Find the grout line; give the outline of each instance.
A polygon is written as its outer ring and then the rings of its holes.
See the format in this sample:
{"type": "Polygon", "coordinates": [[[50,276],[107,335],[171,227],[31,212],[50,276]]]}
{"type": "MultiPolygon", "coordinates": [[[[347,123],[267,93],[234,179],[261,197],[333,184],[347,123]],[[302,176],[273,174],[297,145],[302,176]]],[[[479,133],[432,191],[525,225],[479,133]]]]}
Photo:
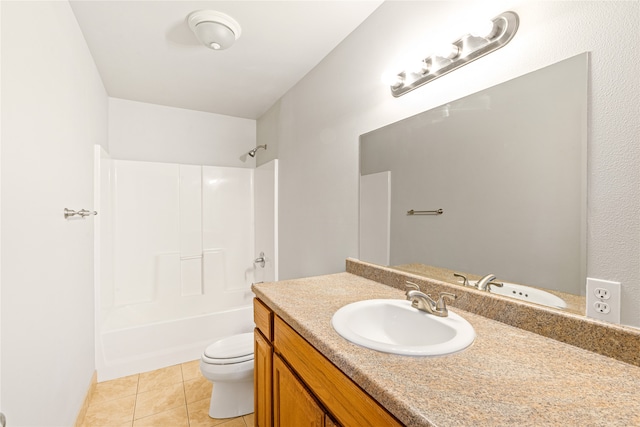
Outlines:
{"type": "Polygon", "coordinates": [[[190,427],[191,423],[190,422],[190,418],[188,406],[187,401],[187,396],[185,384],[184,369],[184,365],[180,364],[181,371],[182,377],[182,382],[185,405],[185,408],[187,416],[187,426],[190,427]]]}
{"type": "Polygon", "coordinates": [[[135,415],[137,402],[138,398],[139,390],[140,374],[137,375],[136,391],[135,395],[133,411],[132,416],[131,423],[132,427],[135,421],[135,415]]]}

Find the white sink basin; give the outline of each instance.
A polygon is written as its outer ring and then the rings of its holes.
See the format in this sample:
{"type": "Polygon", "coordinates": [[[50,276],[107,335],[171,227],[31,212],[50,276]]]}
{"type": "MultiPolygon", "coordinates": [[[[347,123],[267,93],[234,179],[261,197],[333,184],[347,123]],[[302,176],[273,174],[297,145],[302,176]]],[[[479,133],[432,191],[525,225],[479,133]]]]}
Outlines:
{"type": "MultiPolygon", "coordinates": [[[[560,308],[566,308],[567,306],[566,302],[561,298],[543,290],[527,286],[512,283],[504,282],[502,287],[491,286],[490,291],[491,293],[505,296],[509,296],[517,299],[527,301],[546,306],[560,308]]],[[[476,281],[470,281],[470,285],[475,285],[476,281]]]]}
{"type": "Polygon", "coordinates": [[[464,319],[450,310],[448,317],[440,317],[420,311],[412,307],[410,301],[402,300],[379,299],[361,301],[347,305],[338,310],[332,318],[332,327],[344,338],[358,345],[383,352],[411,356],[437,356],[450,354],[461,351],[473,343],[476,335],[472,326],[464,319]]]}

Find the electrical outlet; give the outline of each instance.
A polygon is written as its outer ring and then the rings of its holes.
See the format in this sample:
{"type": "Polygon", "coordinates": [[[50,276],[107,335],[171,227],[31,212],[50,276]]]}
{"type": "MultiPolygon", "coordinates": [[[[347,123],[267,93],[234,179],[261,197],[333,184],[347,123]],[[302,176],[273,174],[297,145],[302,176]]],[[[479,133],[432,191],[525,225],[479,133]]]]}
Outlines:
{"type": "Polygon", "coordinates": [[[610,291],[608,289],[599,287],[594,289],[594,295],[599,299],[606,300],[610,299],[611,295],[610,291]]]}
{"type": "Polygon", "coordinates": [[[586,288],[587,304],[587,316],[613,323],[620,323],[621,289],[620,282],[615,282],[591,278],[587,278],[586,288]]]}
{"type": "Polygon", "coordinates": [[[595,310],[599,313],[606,314],[610,313],[610,308],[608,304],[604,302],[598,302],[594,303],[594,305],[595,310]]]}

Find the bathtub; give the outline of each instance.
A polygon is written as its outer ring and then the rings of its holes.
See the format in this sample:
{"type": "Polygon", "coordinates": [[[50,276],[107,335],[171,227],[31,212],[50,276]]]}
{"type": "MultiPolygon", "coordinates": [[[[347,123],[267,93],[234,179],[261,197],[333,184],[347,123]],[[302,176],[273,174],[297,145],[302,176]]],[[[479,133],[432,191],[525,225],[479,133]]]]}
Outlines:
{"type": "MultiPolygon", "coordinates": [[[[125,319],[115,319],[119,316],[135,318],[135,306],[130,307],[125,311],[110,313],[99,336],[96,340],[96,355],[98,379],[99,382],[160,368],[188,361],[199,359],[206,346],[214,341],[230,335],[252,331],[254,327],[252,305],[247,305],[242,307],[145,324],[110,329],[109,324],[124,323],[125,319]]],[[[140,317],[147,317],[142,306],[141,310],[140,317]]]]}
{"type": "MultiPolygon", "coordinates": [[[[95,354],[97,375],[100,382],[198,359],[208,344],[227,336],[253,331],[253,320],[251,282],[276,279],[272,275],[256,277],[254,214],[253,169],[156,163],[111,159],[102,147],[96,146],[94,207],[101,213],[94,218],[95,354]]],[[[262,175],[262,192],[275,195],[275,173],[271,165],[271,174],[262,175]]],[[[261,224],[261,233],[273,232],[275,225],[261,224]]],[[[272,250],[268,258],[270,268],[273,264],[276,251],[272,250]]]]}

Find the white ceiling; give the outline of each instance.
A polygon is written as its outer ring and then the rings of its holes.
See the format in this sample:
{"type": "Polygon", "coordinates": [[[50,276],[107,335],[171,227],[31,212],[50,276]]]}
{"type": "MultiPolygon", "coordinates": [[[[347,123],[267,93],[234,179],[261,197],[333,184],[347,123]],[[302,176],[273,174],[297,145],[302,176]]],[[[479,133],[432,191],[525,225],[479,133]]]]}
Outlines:
{"type": "Polygon", "coordinates": [[[253,119],[259,117],[318,63],[381,4],[383,0],[347,1],[118,1],[72,1],[71,5],[97,66],[109,96],[119,98],[253,119]],[[214,52],[198,42],[185,21],[190,12],[201,9],[210,9],[226,13],[238,21],[242,28],[242,35],[230,49],[214,52]]]}

